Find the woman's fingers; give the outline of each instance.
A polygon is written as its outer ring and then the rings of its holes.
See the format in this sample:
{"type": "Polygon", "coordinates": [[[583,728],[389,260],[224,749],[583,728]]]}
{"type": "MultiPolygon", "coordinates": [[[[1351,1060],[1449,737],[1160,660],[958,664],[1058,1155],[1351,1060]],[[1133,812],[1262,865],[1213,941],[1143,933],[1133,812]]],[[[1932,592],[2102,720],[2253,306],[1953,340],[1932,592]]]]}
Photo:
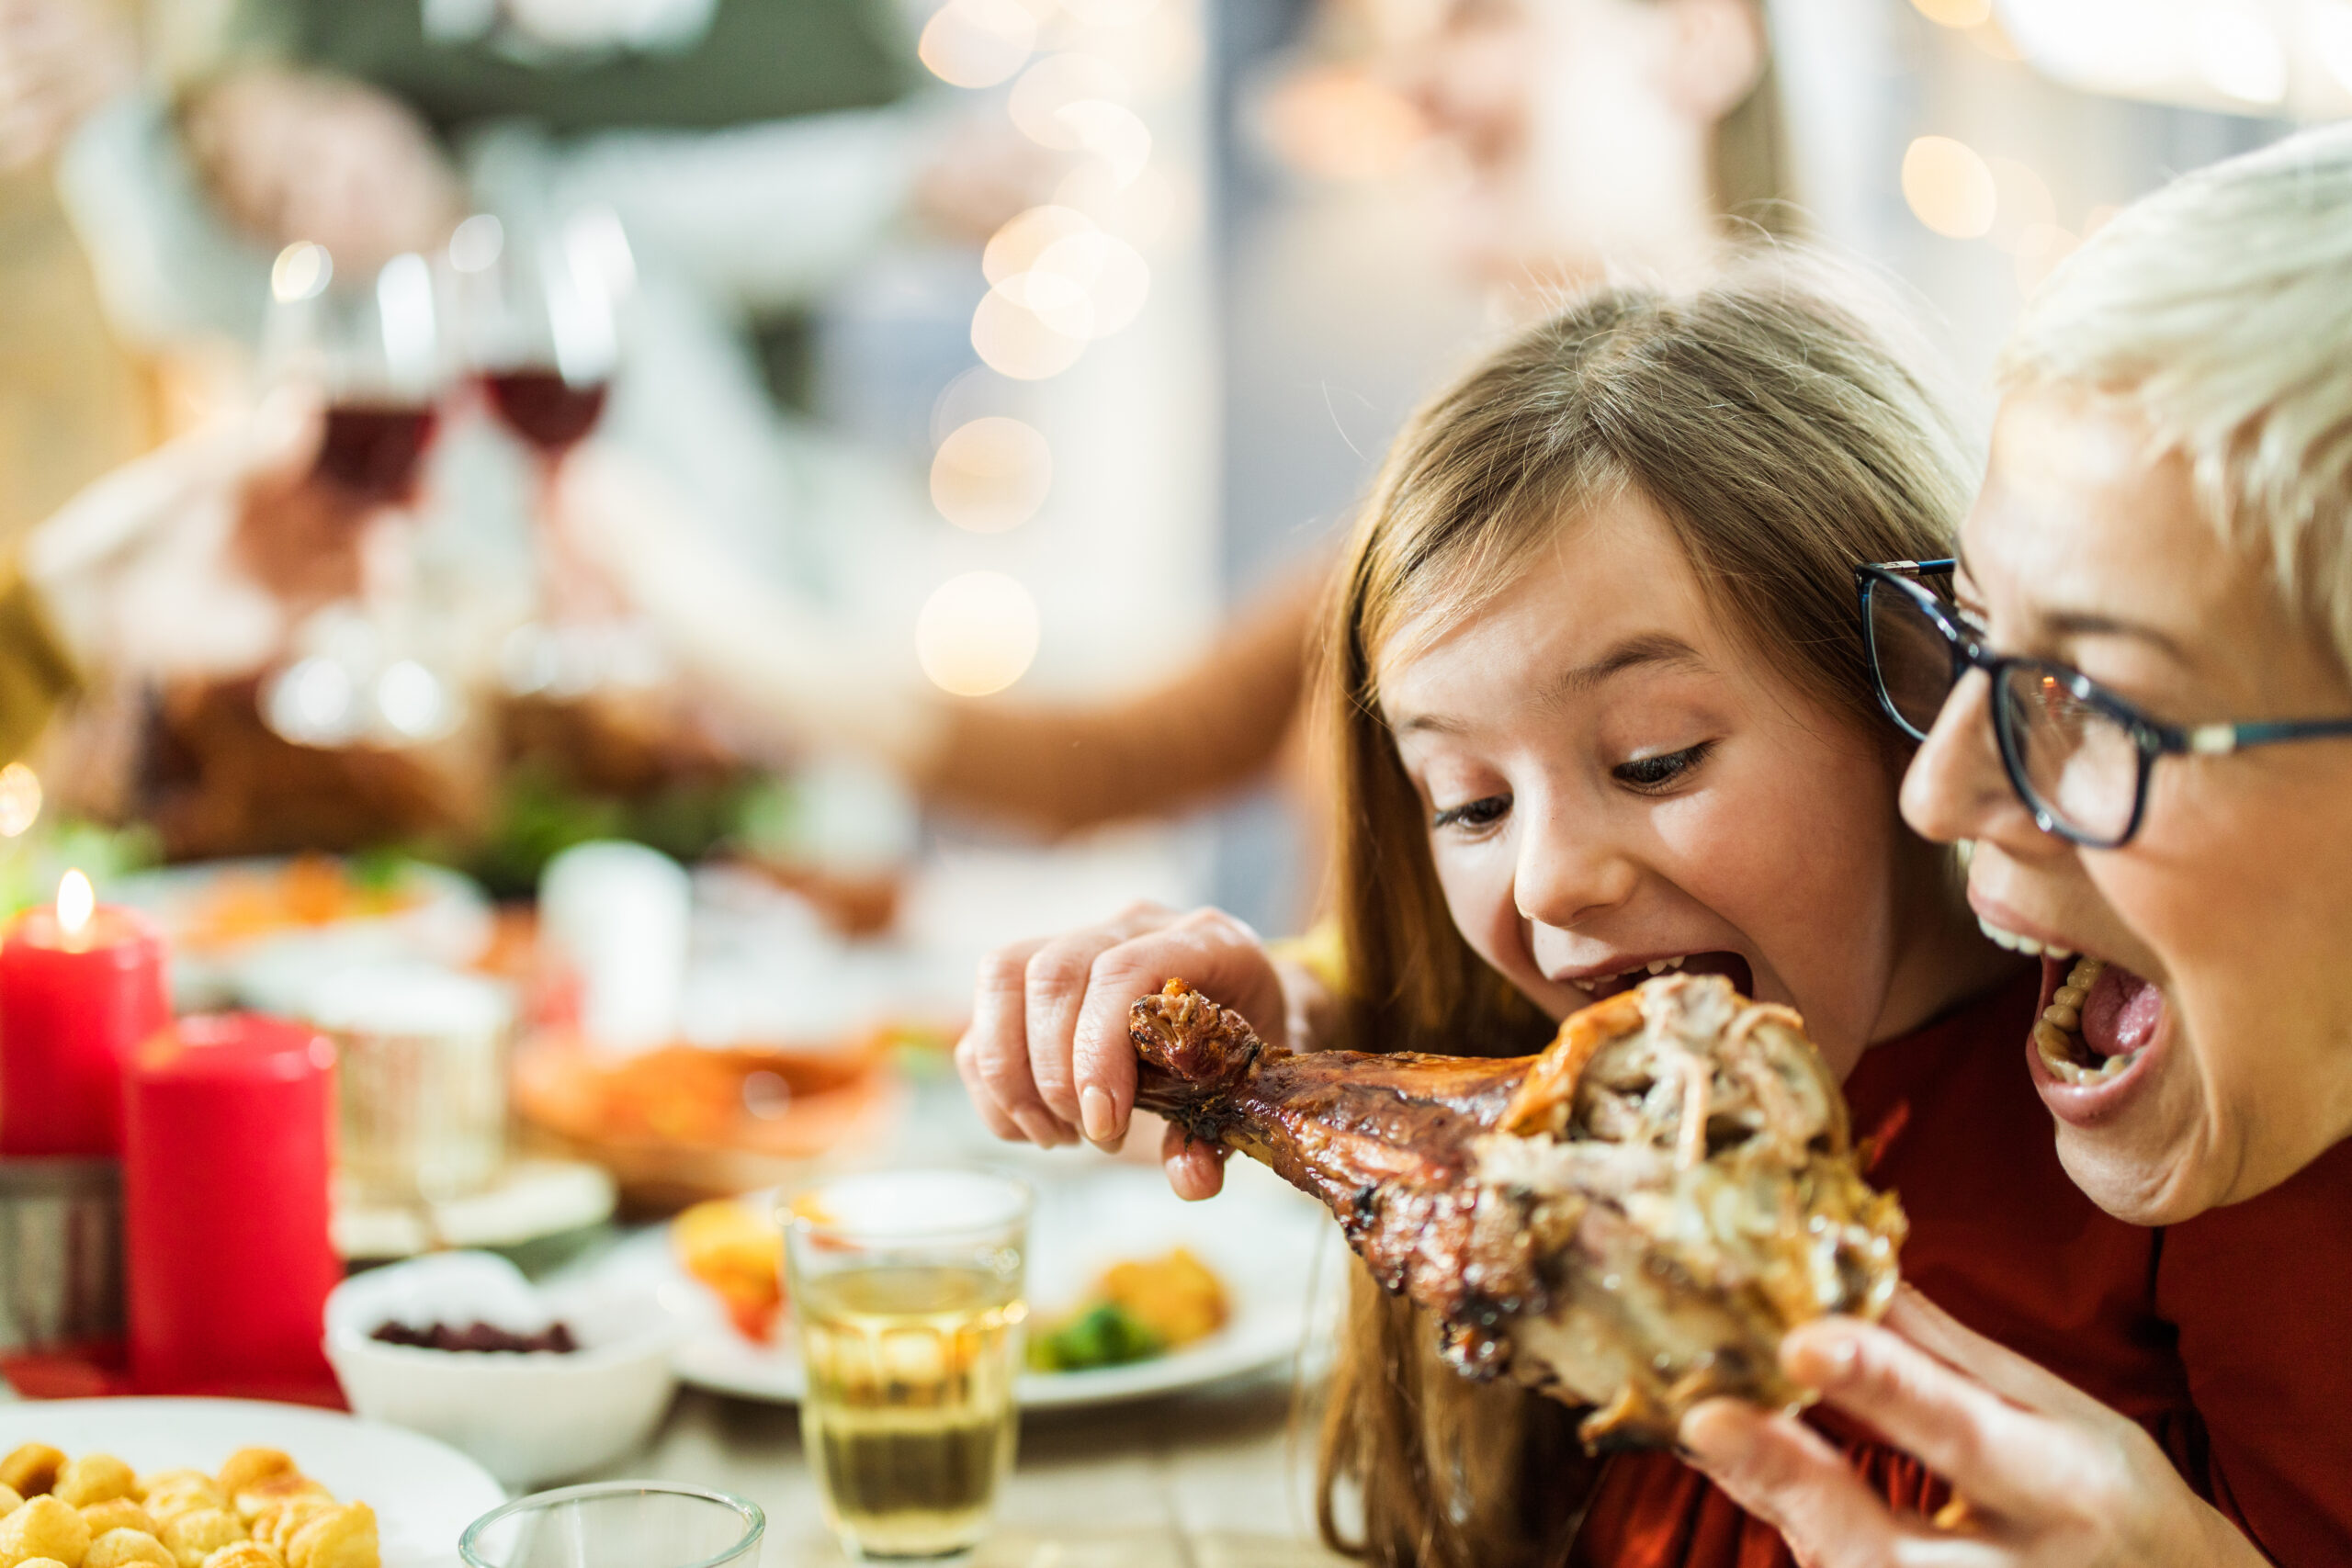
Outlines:
{"type": "Polygon", "coordinates": [[[1182,1199],[1196,1201],[1214,1197],[1221,1190],[1225,1164],[1230,1151],[1222,1146],[1205,1144],[1191,1138],[1182,1127],[1170,1122],[1164,1131],[1162,1148],[1163,1166],[1172,1190],[1182,1199]]]}
{"type": "Polygon", "coordinates": [[[1882,1325],[1980,1382],[2003,1397],[2026,1408],[2088,1419],[2107,1407],[2029,1359],[1966,1327],[1911,1285],[1900,1286],[1882,1325]]]}
{"type": "Polygon", "coordinates": [[[1129,1012],[1136,998],[1158,991],[1170,978],[1182,978],[1205,994],[1242,1010],[1265,1039],[1281,1042],[1283,1021],[1279,981],[1256,935],[1246,924],[1216,909],[1201,909],[1178,918],[1161,910],[1159,927],[1102,950],[1092,959],[1085,997],[1073,1025],[1072,1050],[1075,1098],[1087,1135],[1098,1143],[1124,1136],[1134,1102],[1136,1060],[1128,1031],[1129,1012]]]}
{"type": "Polygon", "coordinates": [[[1042,942],[1023,942],[1000,950],[982,960],[978,973],[972,1021],[956,1050],[959,1069],[984,1115],[1001,1136],[1028,1139],[1048,1147],[1068,1140],[1038,1098],[1031,1074],[1026,1021],[1027,964],[1042,942]]]}
{"type": "Polygon", "coordinates": [[[1795,1380],[1819,1389],[1829,1403],[1867,1423],[1891,1442],[1913,1454],[1977,1505],[1999,1515],[2026,1518],[2040,1511],[2038,1500],[2084,1490],[2092,1477],[2069,1478],[2081,1461],[2081,1448],[2058,1440],[2064,1429],[2012,1404],[1982,1383],[1888,1330],[1848,1318],[1828,1318],[1792,1330],[1781,1344],[1782,1365],[1795,1380]]]}
{"type": "Polygon", "coordinates": [[[1679,1431],[1689,1459],[1736,1503],[1781,1531],[1800,1562],[1820,1568],[1893,1563],[1904,1529],[1882,1500],[1867,1488],[1833,1447],[1804,1424],[1735,1399],[1712,1399],[1698,1405],[1685,1416],[1679,1431]]]}

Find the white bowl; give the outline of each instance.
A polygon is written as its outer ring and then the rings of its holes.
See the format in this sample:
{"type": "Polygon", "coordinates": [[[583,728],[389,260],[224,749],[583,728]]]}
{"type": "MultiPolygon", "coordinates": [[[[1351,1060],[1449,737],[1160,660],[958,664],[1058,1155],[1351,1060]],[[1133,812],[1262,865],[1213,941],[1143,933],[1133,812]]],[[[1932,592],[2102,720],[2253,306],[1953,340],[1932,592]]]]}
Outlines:
{"type": "Polygon", "coordinates": [[[455,1252],[434,1255],[356,1276],[336,1288],[327,1303],[325,1350],[355,1413],[439,1438],[472,1456],[509,1486],[526,1487],[590,1472],[641,1446],[662,1419],[675,1387],[670,1360],[685,1325],[650,1290],[609,1280],[540,1292],[504,1259],[488,1253],[455,1252]],[[420,1329],[440,1322],[461,1327],[479,1321],[517,1333],[536,1333],[560,1320],[571,1328],[582,1348],[573,1353],[453,1352],[390,1344],[371,1337],[376,1329],[393,1320],[420,1329]]]}

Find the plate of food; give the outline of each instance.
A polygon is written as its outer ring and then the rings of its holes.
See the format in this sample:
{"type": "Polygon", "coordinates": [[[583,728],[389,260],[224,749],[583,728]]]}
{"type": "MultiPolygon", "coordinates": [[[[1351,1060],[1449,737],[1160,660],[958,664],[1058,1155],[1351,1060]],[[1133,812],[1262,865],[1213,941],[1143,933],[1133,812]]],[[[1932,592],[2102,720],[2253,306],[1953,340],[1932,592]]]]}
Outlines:
{"type": "MultiPolygon", "coordinates": [[[[1173,1393],[1283,1364],[1307,1345],[1318,1306],[1338,1300],[1340,1244],[1318,1208],[1264,1170],[1234,1161],[1224,1194],[1207,1203],[1189,1204],[1172,1195],[1157,1169],[1102,1159],[1038,1183],[1026,1270],[1031,1318],[1017,1398],[1025,1409],[1069,1408],[1173,1393]]],[[[715,1392],[763,1401],[797,1402],[805,1387],[776,1267],[781,1243],[771,1219],[772,1192],[689,1209],[670,1225],[632,1238],[605,1265],[660,1271],[698,1306],[701,1323],[682,1346],[675,1363],[682,1381],[715,1392]]]]}
{"type": "Polygon", "coordinates": [[[490,946],[493,922],[492,908],[478,886],[454,871],[402,856],[337,856],[311,854],[191,863],[112,879],[101,889],[108,899],[141,909],[158,921],[171,945],[175,1001],[180,1010],[235,1004],[282,1006],[300,998],[285,994],[329,966],[417,959],[458,968],[472,963],[490,946]]]}
{"type": "Polygon", "coordinates": [[[199,1563],[213,1568],[272,1568],[288,1560],[322,1568],[438,1568],[457,1562],[456,1542],[469,1522],[504,1502],[504,1490],[481,1465],[441,1442],[402,1429],[308,1407],[226,1399],[122,1398],[0,1404],[0,1477],[28,1501],[0,1516],[0,1560],[153,1561],[199,1563]]]}

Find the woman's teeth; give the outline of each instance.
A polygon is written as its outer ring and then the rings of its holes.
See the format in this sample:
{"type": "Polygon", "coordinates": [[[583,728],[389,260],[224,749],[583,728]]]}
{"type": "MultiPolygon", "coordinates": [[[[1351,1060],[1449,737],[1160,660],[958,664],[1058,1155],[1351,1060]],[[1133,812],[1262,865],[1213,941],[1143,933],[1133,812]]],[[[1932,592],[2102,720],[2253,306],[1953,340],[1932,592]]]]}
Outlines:
{"type": "Polygon", "coordinates": [[[2032,1035],[2040,1058],[2053,1077],[2065,1083],[2080,1086],[2095,1085],[2120,1077],[2136,1060],[2141,1051],[2134,1050],[2102,1058],[2083,1044],[2079,1032],[2082,1008],[2092,987],[2106,965],[2102,960],[2086,956],[2078,959],[2033,1027],[2032,1035]],[[2097,1066],[2086,1066],[2078,1057],[2097,1058],[2097,1066]]]}
{"type": "Polygon", "coordinates": [[[1980,915],[1977,919],[1981,929],[1987,938],[2001,947],[2030,956],[2045,956],[2061,959],[2074,956],[2073,951],[2018,933],[2008,931],[1993,924],[1980,915]]]}
{"type": "Polygon", "coordinates": [[[1675,957],[1655,960],[1611,975],[1572,979],[1568,982],[1589,994],[1599,987],[1630,978],[1652,976],[1682,968],[1688,955],[1679,955],[1675,957]]]}

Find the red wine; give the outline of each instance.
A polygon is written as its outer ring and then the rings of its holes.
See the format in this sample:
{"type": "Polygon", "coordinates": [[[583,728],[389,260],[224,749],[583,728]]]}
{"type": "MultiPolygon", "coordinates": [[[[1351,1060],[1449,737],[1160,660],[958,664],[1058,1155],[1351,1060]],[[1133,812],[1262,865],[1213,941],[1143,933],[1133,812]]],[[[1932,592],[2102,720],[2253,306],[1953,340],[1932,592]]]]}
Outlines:
{"type": "Polygon", "coordinates": [[[413,494],[418,466],[436,426],[436,413],[431,406],[340,404],[328,408],[324,438],[316,470],[337,486],[359,497],[390,502],[405,501],[413,494]]]}
{"type": "Polygon", "coordinates": [[[581,384],[569,383],[555,371],[541,368],[503,371],[487,378],[491,397],[502,418],[519,435],[549,457],[558,457],[587,434],[602,414],[608,385],[601,381],[581,384]]]}

